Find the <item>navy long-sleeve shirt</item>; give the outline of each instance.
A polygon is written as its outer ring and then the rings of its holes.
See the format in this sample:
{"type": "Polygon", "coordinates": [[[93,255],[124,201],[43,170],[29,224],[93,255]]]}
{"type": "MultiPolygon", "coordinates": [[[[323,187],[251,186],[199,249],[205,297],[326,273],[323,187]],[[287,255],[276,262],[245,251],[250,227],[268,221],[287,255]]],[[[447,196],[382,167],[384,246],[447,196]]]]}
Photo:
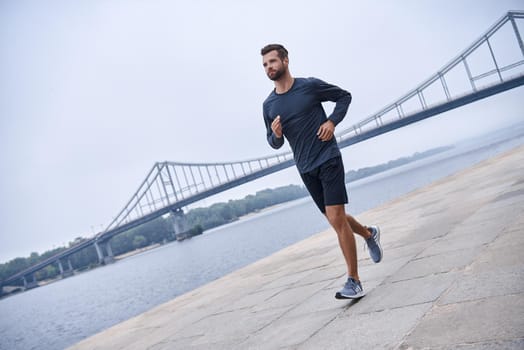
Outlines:
{"type": "Polygon", "coordinates": [[[278,94],[273,90],[263,103],[263,114],[267,132],[267,139],[270,146],[276,149],[280,148],[284,143],[284,137],[287,139],[292,149],[296,165],[300,173],[305,173],[314,169],[330,159],[340,155],[340,151],[334,137],[329,141],[322,141],[318,138],[317,133],[321,125],[329,119],[336,125],[342,121],[346,114],[351,100],[351,94],[336,86],[315,78],[295,78],[292,87],[286,93],[278,94]],[[279,114],[283,133],[282,139],[275,136],[270,125],[279,114]],[[331,101],[337,103],[331,115],[327,117],[321,103],[325,101],[331,101]]]}

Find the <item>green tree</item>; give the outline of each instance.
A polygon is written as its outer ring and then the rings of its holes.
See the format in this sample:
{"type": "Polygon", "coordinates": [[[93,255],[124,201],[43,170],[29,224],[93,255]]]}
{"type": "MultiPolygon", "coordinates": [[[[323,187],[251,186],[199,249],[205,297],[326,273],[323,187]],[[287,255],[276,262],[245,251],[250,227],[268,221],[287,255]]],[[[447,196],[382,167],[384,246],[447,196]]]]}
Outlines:
{"type": "Polygon", "coordinates": [[[98,256],[95,248],[92,244],[91,246],[81,250],[70,256],[70,260],[73,267],[73,269],[84,269],[90,266],[98,264],[98,256]]]}
{"type": "Polygon", "coordinates": [[[59,269],[53,265],[49,265],[44,268],[36,272],[35,273],[35,279],[38,281],[56,278],[59,274],[59,269]]]}
{"type": "Polygon", "coordinates": [[[133,247],[136,249],[141,248],[147,245],[147,241],[145,237],[141,235],[136,235],[133,239],[133,247]]]}

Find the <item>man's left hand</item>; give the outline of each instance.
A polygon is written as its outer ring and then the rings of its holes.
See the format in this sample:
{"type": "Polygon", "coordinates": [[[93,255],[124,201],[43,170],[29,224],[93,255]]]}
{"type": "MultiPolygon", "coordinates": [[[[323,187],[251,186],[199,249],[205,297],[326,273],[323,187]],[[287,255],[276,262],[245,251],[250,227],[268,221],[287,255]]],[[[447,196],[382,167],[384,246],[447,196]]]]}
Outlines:
{"type": "Polygon", "coordinates": [[[334,134],[335,127],[334,123],[330,120],[328,120],[322,124],[319,129],[317,133],[318,138],[322,141],[328,141],[332,139],[334,134]]]}

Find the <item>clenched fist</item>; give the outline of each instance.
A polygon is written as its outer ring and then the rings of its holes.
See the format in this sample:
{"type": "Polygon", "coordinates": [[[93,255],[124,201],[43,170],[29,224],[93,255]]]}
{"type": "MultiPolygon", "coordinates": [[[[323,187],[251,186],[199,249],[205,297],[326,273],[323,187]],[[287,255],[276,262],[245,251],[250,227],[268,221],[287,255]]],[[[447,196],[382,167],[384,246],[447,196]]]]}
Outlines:
{"type": "Polygon", "coordinates": [[[322,124],[319,129],[317,133],[318,138],[322,141],[328,141],[332,139],[334,134],[335,127],[334,123],[330,120],[328,120],[322,124]]]}
{"type": "Polygon", "coordinates": [[[282,126],[280,120],[280,115],[278,115],[273,121],[271,125],[271,128],[276,137],[281,138],[283,133],[282,132],[282,126]]]}

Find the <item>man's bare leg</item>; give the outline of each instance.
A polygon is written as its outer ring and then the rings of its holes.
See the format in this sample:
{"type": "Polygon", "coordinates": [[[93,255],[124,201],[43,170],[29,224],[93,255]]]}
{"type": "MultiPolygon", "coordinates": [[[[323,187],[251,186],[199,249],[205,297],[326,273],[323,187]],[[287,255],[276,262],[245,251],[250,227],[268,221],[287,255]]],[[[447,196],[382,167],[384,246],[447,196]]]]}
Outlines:
{"type": "Polygon", "coordinates": [[[329,222],[336,232],[338,237],[339,245],[342,251],[348,270],[348,275],[357,281],[359,280],[357,260],[356,245],[354,234],[352,228],[349,223],[349,219],[346,215],[344,205],[335,205],[331,206],[326,206],[326,216],[329,222]]]}
{"type": "Polygon", "coordinates": [[[346,218],[350,226],[353,231],[361,236],[365,239],[370,239],[371,235],[370,231],[364,226],[359,223],[354,217],[348,214],[346,214],[346,218]]]}
{"type": "Polygon", "coordinates": [[[350,215],[346,214],[346,218],[353,231],[358,234],[364,238],[371,258],[373,262],[377,263],[381,261],[383,256],[383,252],[380,243],[380,230],[377,226],[373,226],[369,228],[360,224],[355,218],[350,215]],[[370,230],[373,230],[373,235],[372,233],[370,230]]]}

